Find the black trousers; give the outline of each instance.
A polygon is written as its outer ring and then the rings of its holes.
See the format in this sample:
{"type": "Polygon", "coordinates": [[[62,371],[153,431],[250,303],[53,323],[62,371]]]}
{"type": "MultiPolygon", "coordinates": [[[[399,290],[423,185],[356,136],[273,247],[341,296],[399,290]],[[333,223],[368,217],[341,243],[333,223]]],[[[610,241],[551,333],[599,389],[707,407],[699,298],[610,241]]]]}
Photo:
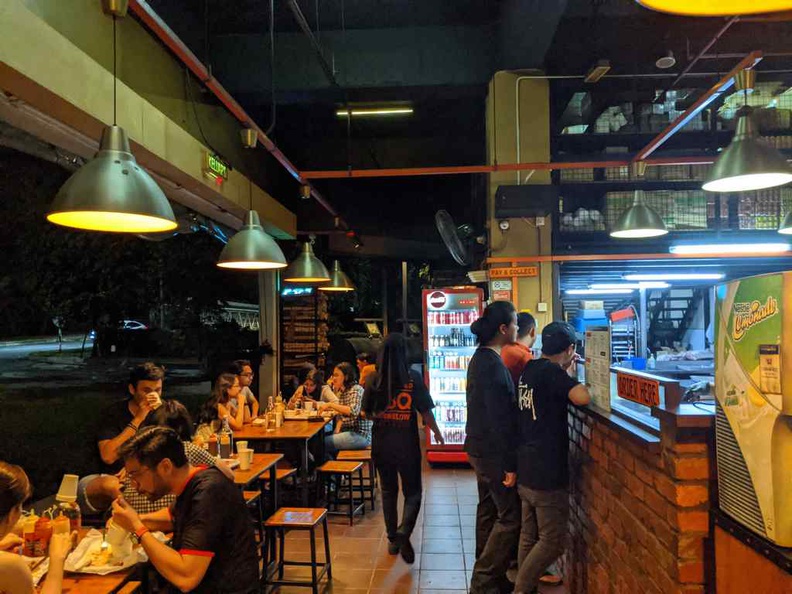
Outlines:
{"type": "Polygon", "coordinates": [[[422,495],[421,454],[419,449],[413,452],[407,451],[397,453],[392,452],[382,455],[375,455],[374,460],[377,471],[379,475],[383,513],[388,539],[393,541],[400,537],[409,538],[413,531],[420,511],[422,495]],[[404,501],[401,523],[399,523],[398,510],[399,477],[401,480],[402,490],[404,501]]]}
{"type": "Polygon", "coordinates": [[[514,555],[514,549],[518,541],[520,532],[521,508],[519,496],[515,488],[508,488],[503,485],[504,473],[502,461],[498,459],[476,457],[469,454],[469,460],[476,474],[479,497],[476,522],[476,561],[469,591],[473,594],[487,594],[499,591],[514,555]]]}

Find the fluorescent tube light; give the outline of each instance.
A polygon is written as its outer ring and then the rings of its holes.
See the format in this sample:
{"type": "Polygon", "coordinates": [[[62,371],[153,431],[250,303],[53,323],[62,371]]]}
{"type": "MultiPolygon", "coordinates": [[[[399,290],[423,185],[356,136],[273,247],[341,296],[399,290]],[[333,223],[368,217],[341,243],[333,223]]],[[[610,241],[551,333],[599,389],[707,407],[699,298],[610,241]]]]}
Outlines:
{"type": "Polygon", "coordinates": [[[788,243],[745,243],[741,244],[700,244],[676,245],[670,247],[670,252],[676,254],[705,254],[709,255],[740,254],[765,254],[784,253],[789,251],[790,247],[788,243]]]}
{"type": "Polygon", "coordinates": [[[595,290],[610,289],[629,289],[633,290],[640,289],[665,289],[671,286],[666,282],[642,282],[640,283],[610,283],[592,284],[588,287],[595,290]]]}
{"type": "Polygon", "coordinates": [[[635,289],[593,289],[570,289],[565,291],[565,294],[570,295],[606,295],[629,294],[633,293],[635,289]]]}
{"type": "Polygon", "coordinates": [[[640,282],[655,281],[694,281],[717,280],[723,279],[725,275],[722,273],[708,273],[698,274],[676,273],[671,273],[665,274],[660,273],[656,274],[630,274],[623,276],[626,281],[640,282]]]}
{"type": "Polygon", "coordinates": [[[347,117],[348,113],[353,117],[369,117],[397,115],[410,115],[414,113],[413,107],[378,107],[376,108],[352,108],[348,111],[344,109],[337,109],[336,114],[337,117],[342,118],[347,117]]]}

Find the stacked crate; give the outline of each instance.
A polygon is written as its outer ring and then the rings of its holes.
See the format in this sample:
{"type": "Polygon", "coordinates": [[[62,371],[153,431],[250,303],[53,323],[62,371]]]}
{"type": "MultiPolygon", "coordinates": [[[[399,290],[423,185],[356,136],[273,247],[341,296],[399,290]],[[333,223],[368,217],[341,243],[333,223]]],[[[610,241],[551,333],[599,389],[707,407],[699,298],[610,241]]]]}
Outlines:
{"type": "Polygon", "coordinates": [[[306,362],[312,363],[323,370],[325,365],[325,358],[329,345],[327,336],[328,330],[328,298],[322,291],[316,291],[316,295],[307,295],[284,297],[281,302],[282,306],[281,320],[282,326],[281,332],[282,352],[281,360],[283,380],[288,383],[306,362]]]}

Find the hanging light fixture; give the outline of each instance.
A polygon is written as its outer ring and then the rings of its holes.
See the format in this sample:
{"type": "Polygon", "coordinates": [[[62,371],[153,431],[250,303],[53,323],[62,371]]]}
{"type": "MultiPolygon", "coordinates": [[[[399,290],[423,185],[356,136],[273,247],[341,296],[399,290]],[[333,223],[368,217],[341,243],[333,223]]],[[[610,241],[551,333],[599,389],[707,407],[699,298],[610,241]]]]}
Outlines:
{"type": "Polygon", "coordinates": [[[242,270],[262,270],[283,268],[287,265],[285,255],[272,237],[266,233],[261,225],[259,216],[252,206],[252,189],[253,185],[251,180],[250,185],[250,203],[245,225],[231,238],[223,249],[217,263],[217,267],[242,270]]]}
{"type": "Polygon", "coordinates": [[[330,273],[330,282],[319,287],[319,290],[337,292],[349,292],[355,290],[355,286],[349,278],[343,271],[338,260],[334,260],[332,270],[330,273]]]}
{"type": "MultiPolygon", "coordinates": [[[[639,189],[635,191],[633,205],[622,212],[610,233],[611,238],[646,238],[662,236],[668,233],[665,223],[657,212],[645,203],[643,191],[639,189]]],[[[632,176],[638,179],[642,179],[645,173],[646,161],[638,161],[631,164],[632,176]]]]}
{"type": "Polygon", "coordinates": [[[739,0],[637,0],[639,4],[654,10],[667,13],[691,16],[729,16],[747,14],[757,14],[790,10],[789,0],[739,0]]]}
{"type": "MultiPolygon", "coordinates": [[[[760,138],[753,124],[746,96],[746,105],[737,111],[738,119],[735,134],[730,144],[720,155],[714,164],[706,182],[701,187],[705,190],[715,192],[733,192],[758,190],[783,185],[792,181],[792,170],[784,157],[775,149],[760,138]]],[[[736,87],[747,95],[748,91],[753,88],[755,80],[755,70],[742,70],[735,78],[736,87]]]]}
{"type": "Polygon", "coordinates": [[[294,260],[290,263],[284,272],[282,277],[285,282],[302,283],[324,283],[330,281],[330,275],[327,269],[324,265],[314,254],[312,247],[313,237],[309,241],[304,243],[301,254],[294,260]]]}
{"type": "Polygon", "coordinates": [[[110,2],[108,10],[113,19],[113,125],[105,128],[102,134],[98,153],[87,163],[73,174],[59,190],[47,215],[47,219],[54,224],[86,230],[128,233],[153,233],[170,231],[177,228],[177,223],[172,209],[165,195],[149,174],[138,165],[134,156],[131,152],[126,132],[116,124],[117,93],[116,63],[117,59],[116,42],[116,20],[126,15],[126,2],[110,2]]]}

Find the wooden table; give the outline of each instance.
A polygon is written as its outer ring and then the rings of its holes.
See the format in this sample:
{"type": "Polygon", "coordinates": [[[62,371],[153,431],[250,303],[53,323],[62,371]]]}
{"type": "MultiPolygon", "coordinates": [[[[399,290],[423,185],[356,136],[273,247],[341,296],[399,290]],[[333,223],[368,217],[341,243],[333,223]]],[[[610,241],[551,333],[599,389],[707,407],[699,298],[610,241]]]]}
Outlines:
{"type": "Polygon", "coordinates": [[[269,470],[271,487],[275,481],[276,471],[276,464],[283,458],[283,454],[277,453],[269,453],[267,454],[254,454],[252,463],[249,470],[242,470],[237,467],[234,472],[234,483],[243,488],[259,480],[264,473],[269,470]]]}
{"type": "MultiPolygon", "coordinates": [[[[104,575],[65,572],[62,584],[62,592],[65,594],[111,594],[119,591],[136,573],[138,565],[135,565],[126,569],[116,572],[104,575]]],[[[83,528],[80,532],[80,539],[84,538],[91,529],[83,528]]],[[[43,584],[46,579],[46,574],[40,584],[43,584]]]]}
{"type": "Polygon", "coordinates": [[[325,426],[332,421],[328,420],[324,422],[318,421],[284,421],[282,426],[268,432],[264,426],[245,425],[242,429],[234,432],[234,440],[245,440],[249,442],[301,441],[303,443],[300,476],[302,484],[302,490],[303,506],[308,507],[308,463],[309,441],[318,435],[323,436],[325,426]]]}

